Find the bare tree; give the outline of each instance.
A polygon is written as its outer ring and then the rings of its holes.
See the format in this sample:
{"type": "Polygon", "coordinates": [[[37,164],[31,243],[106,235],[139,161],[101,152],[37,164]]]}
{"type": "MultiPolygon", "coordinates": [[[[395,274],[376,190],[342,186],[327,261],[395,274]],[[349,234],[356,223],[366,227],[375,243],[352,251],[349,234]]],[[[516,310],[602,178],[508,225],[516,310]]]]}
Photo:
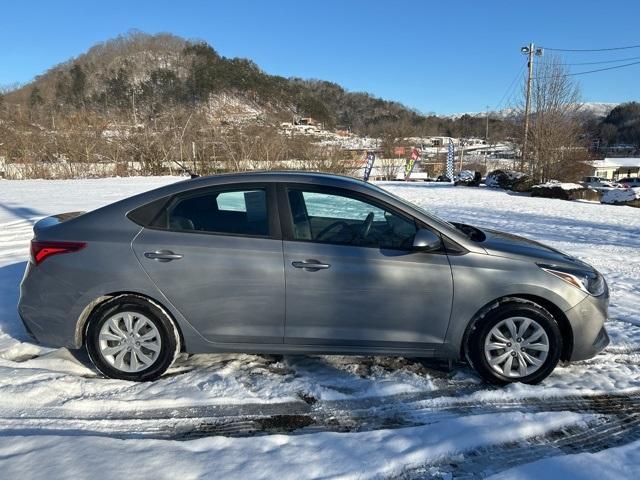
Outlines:
{"type": "MultiPolygon", "coordinates": [[[[580,142],[582,127],[578,116],[581,98],[579,85],[568,74],[568,69],[561,59],[554,55],[547,55],[537,64],[531,90],[531,111],[529,131],[530,144],[527,153],[529,171],[538,182],[553,179],[565,180],[575,176],[577,169],[580,165],[578,161],[585,152],[580,142]]],[[[520,110],[524,113],[524,99],[520,110]]]]}

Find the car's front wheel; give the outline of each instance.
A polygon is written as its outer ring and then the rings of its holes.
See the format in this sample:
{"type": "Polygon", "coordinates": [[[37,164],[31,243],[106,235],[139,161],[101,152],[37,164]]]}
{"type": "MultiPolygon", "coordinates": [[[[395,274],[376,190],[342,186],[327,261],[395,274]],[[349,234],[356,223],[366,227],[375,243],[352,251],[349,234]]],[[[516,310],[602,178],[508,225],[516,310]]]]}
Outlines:
{"type": "Polygon", "coordinates": [[[492,383],[503,384],[514,382],[533,384],[538,383],[548,376],[555,368],[559,361],[562,349],[562,337],[557,322],[549,312],[541,306],[529,301],[514,298],[501,301],[482,316],[472,327],[467,336],[466,353],[467,359],[473,368],[486,380],[492,383]]]}
{"type": "Polygon", "coordinates": [[[156,304],[142,297],[131,295],[122,295],[108,300],[98,306],[90,316],[86,332],[86,347],[90,358],[97,369],[106,376],[117,379],[137,381],[148,381],[156,379],[166,371],[173,362],[180,349],[180,336],[171,318],[156,304]]]}

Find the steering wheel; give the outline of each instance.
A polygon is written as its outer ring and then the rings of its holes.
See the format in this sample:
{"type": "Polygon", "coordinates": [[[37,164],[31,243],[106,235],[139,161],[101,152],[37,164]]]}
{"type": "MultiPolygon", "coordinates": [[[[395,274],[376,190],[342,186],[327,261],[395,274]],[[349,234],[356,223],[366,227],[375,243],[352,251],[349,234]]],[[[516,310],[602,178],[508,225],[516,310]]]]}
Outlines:
{"type": "Polygon", "coordinates": [[[349,228],[349,224],[343,221],[338,221],[329,225],[323,229],[317,234],[316,239],[317,240],[322,240],[326,235],[334,230],[340,226],[340,233],[343,229],[347,228],[349,228]]]}
{"type": "Polygon", "coordinates": [[[374,219],[374,213],[370,212],[365,219],[358,233],[358,236],[363,239],[366,239],[371,229],[372,224],[374,219]]]}

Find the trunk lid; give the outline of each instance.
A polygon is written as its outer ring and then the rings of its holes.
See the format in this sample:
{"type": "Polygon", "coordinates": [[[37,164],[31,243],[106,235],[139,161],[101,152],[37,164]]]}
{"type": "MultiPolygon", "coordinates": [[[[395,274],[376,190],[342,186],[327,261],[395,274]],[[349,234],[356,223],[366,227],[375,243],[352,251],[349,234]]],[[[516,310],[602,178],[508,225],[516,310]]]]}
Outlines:
{"type": "Polygon", "coordinates": [[[87,212],[81,211],[75,212],[67,212],[54,215],[43,218],[35,223],[34,228],[34,233],[36,237],[45,230],[51,227],[59,225],[65,222],[74,219],[87,212]]]}

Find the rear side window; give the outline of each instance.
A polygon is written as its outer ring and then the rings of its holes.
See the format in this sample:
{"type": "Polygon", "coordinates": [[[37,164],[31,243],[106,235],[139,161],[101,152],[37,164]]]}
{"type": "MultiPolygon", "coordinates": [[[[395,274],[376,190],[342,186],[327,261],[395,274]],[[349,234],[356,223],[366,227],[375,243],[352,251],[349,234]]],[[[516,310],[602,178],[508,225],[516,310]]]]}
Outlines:
{"type": "Polygon", "coordinates": [[[269,236],[269,227],[266,190],[261,188],[252,189],[227,191],[217,190],[211,190],[195,194],[190,194],[179,196],[169,205],[162,221],[163,225],[155,225],[175,231],[185,231],[264,236],[269,236]]]}

